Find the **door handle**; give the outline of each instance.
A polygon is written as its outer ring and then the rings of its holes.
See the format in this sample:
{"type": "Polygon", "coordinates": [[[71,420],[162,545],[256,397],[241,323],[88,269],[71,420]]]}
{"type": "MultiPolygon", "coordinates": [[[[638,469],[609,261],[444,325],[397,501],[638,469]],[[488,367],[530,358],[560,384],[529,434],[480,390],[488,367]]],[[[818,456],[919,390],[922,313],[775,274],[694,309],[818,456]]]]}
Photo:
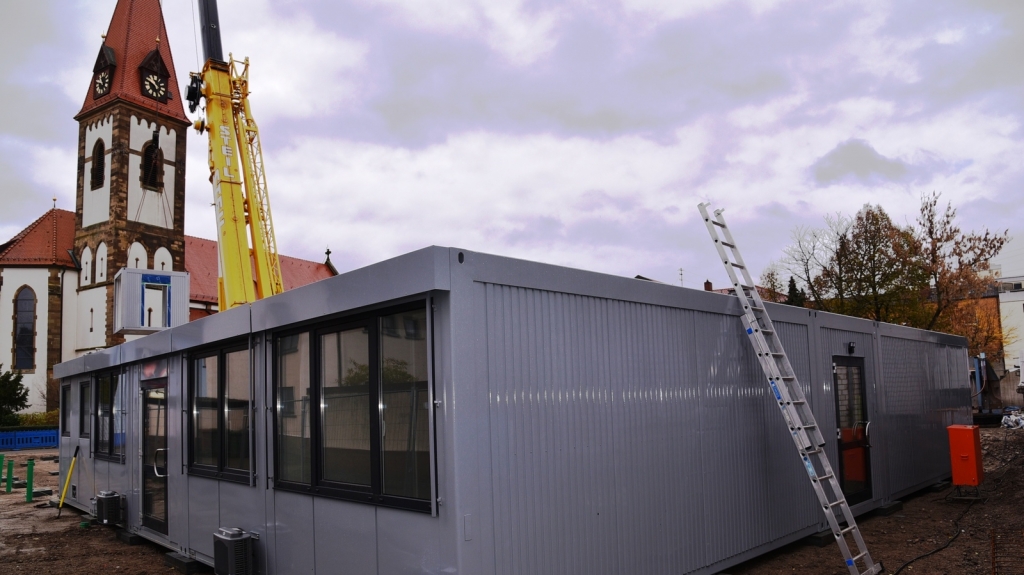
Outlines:
{"type": "MultiPolygon", "coordinates": [[[[164,452],[168,451],[168,448],[159,448],[154,451],[153,467],[154,475],[159,478],[167,477],[167,474],[159,474],[156,461],[157,459],[157,454],[162,451],[164,452]]],[[[166,454],[165,456],[165,466],[166,464],[166,454]]]]}

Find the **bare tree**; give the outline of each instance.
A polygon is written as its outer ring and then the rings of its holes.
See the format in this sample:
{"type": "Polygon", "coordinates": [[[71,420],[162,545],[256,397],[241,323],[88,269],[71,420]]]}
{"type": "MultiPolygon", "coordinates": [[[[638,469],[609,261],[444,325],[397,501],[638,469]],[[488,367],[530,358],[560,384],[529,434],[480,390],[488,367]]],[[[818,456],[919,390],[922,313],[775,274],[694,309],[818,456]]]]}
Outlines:
{"type": "Polygon", "coordinates": [[[990,284],[984,273],[988,271],[990,260],[999,253],[1009,239],[1008,230],[1000,234],[993,234],[986,229],[983,234],[963,233],[956,223],[956,211],[948,202],[944,211],[940,214],[937,209],[940,193],[923,196],[918,221],[918,238],[921,243],[921,262],[929,283],[932,312],[922,327],[926,329],[937,329],[945,327],[945,319],[955,302],[982,296],[990,284]]]}

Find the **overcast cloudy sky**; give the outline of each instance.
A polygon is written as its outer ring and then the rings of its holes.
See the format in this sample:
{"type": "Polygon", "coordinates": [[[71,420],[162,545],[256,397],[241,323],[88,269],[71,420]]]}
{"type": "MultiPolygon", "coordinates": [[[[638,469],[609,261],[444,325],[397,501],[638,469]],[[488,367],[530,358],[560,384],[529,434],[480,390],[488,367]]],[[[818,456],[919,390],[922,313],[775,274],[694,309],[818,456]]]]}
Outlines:
{"type": "MultiPolygon", "coordinates": [[[[988,227],[1024,236],[1024,1],[631,0],[540,2],[525,0],[220,0],[224,50],[252,57],[253,111],[261,126],[278,241],[283,253],[320,260],[327,245],[338,268],[351,269],[429,245],[453,246],[629,276],[639,274],[676,284],[682,266],[687,287],[725,278],[695,207],[703,199],[724,207],[751,268],[780,257],[796,225],[818,225],[829,211],[855,212],[866,202],[879,203],[899,221],[913,221],[922,194],[936,190],[958,207],[964,228],[988,227]]],[[[48,208],[55,194],[60,207],[74,209],[77,126],[73,119],[89,88],[92,67],[116,0],[11,0],[0,3],[0,100],[0,237],[6,239],[48,208]]],[[[193,132],[189,137],[186,233],[215,238],[204,138],[193,132]]],[[[163,0],[180,85],[198,65],[192,0],[163,0]]],[[[1003,272],[1024,274],[1024,237],[1006,255],[1003,272]]]]}

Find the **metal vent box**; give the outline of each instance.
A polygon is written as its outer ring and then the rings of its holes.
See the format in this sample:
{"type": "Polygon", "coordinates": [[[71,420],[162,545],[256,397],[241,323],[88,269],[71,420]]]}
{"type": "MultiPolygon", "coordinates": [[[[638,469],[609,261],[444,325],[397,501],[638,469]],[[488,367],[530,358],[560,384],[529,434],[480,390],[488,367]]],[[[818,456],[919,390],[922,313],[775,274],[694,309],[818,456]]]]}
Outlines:
{"type": "Polygon", "coordinates": [[[214,534],[214,552],[215,574],[220,575],[250,575],[252,571],[252,535],[238,528],[225,528],[221,527],[214,534]]]}
{"type": "Polygon", "coordinates": [[[189,274],[185,272],[161,271],[131,268],[123,268],[116,274],[114,282],[115,332],[121,334],[148,334],[188,323],[189,287],[189,274]]]}
{"type": "Polygon", "coordinates": [[[107,525],[121,523],[121,497],[117,492],[111,491],[101,491],[96,498],[96,518],[99,523],[107,525]]]}

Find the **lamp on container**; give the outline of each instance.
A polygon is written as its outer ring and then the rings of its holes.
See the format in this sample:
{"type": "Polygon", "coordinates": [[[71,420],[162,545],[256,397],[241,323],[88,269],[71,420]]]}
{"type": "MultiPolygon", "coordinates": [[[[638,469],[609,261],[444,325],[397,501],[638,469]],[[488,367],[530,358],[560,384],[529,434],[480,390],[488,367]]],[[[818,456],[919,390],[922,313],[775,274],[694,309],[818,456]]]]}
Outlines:
{"type": "Polygon", "coordinates": [[[852,341],[851,340],[848,344],[848,354],[852,356],[855,352],[856,346],[856,342],[852,341]]]}

